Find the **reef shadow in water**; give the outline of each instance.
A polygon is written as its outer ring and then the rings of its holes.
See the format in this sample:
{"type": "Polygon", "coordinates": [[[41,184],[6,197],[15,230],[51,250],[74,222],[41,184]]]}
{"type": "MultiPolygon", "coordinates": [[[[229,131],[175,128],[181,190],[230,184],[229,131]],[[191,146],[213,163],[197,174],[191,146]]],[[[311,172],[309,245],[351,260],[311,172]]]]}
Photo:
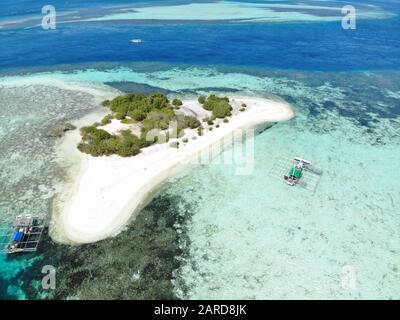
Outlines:
{"type": "Polygon", "coordinates": [[[146,95],[152,93],[156,92],[158,93],[169,94],[173,92],[173,91],[145,84],[127,81],[122,81],[124,82],[106,82],[105,84],[123,92],[128,93],[134,93],[139,92],[146,95]]]}
{"type": "Polygon", "coordinates": [[[67,246],[53,243],[46,232],[41,248],[38,253],[42,257],[15,277],[15,281],[23,279],[23,288],[28,299],[177,299],[174,290],[174,271],[180,268],[187,254],[186,249],[189,242],[184,228],[187,220],[191,217],[194,204],[185,202],[181,196],[165,191],[155,198],[139,214],[135,220],[120,235],[96,243],[78,246],[67,246]],[[43,292],[39,285],[43,276],[41,270],[44,265],[53,265],[56,269],[56,289],[43,292]]]}
{"type": "Polygon", "coordinates": [[[166,89],[160,87],[152,86],[147,84],[134,82],[130,81],[123,81],[119,82],[105,82],[105,84],[116,89],[121,91],[125,93],[131,93],[135,92],[141,93],[147,95],[155,92],[159,93],[168,94],[175,94],[192,95],[196,96],[199,95],[199,92],[215,92],[220,93],[233,92],[240,92],[240,90],[226,87],[208,87],[192,89],[184,89],[175,91],[166,89]]]}

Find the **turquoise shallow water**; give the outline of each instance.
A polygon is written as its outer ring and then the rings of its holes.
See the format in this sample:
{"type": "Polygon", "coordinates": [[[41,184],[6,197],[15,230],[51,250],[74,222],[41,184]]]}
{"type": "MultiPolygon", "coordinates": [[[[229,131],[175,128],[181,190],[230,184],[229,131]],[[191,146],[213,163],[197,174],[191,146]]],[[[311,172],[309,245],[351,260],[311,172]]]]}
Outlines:
{"type": "MultiPolygon", "coordinates": [[[[237,176],[223,164],[200,170],[187,177],[187,183],[197,185],[196,192],[184,193],[185,187],[180,191],[187,197],[202,195],[203,201],[195,212],[189,225],[189,236],[191,241],[189,262],[180,271],[180,275],[193,287],[186,297],[193,298],[259,299],[312,298],[342,299],[347,298],[399,298],[400,292],[397,285],[400,279],[398,267],[399,204],[397,161],[399,154],[399,145],[372,146],[355,142],[361,133],[353,125],[342,120],[334,132],[323,134],[310,133],[308,123],[297,120],[275,126],[257,137],[255,145],[256,166],[253,174],[248,176],[237,176]],[[286,153],[306,156],[323,168],[324,174],[314,194],[303,189],[289,187],[282,181],[267,176],[276,158],[286,153]],[[354,286],[349,288],[341,284],[346,280],[348,268],[354,273],[354,286]]],[[[178,182],[175,188],[179,189],[182,182],[178,182]]]]}
{"type": "MultiPolygon", "coordinates": [[[[2,156],[2,218],[12,216],[13,212],[25,210],[49,214],[59,174],[56,166],[52,165],[54,140],[44,137],[54,121],[64,121],[80,117],[96,107],[89,90],[82,94],[77,86],[96,88],[104,82],[119,84],[128,82],[133,91],[137,83],[178,92],[182,95],[209,92],[257,95],[278,95],[294,105],[297,111],[297,117],[267,130],[255,138],[255,170],[251,175],[237,176],[233,165],[197,166],[170,182],[160,194],[181,197],[174,205],[187,204],[185,225],[174,227],[178,234],[184,230],[185,237],[178,237],[181,247],[189,254],[178,257],[181,263],[173,275],[174,292],[180,298],[399,298],[400,263],[399,258],[399,173],[395,166],[400,154],[399,109],[400,99],[399,74],[395,72],[369,73],[327,73],[280,72],[268,70],[253,72],[235,69],[171,66],[164,66],[158,70],[145,70],[133,67],[110,69],[84,69],[73,72],[53,72],[23,76],[4,77],[0,79],[0,94],[7,107],[2,110],[2,138],[8,142],[2,156]],[[312,160],[322,168],[324,173],[314,194],[298,188],[292,188],[268,175],[276,157],[300,155],[312,160]],[[61,81],[62,87],[55,87],[53,78],[61,81]],[[37,141],[32,139],[31,131],[38,133],[37,141]],[[67,90],[66,83],[75,85],[67,90]]],[[[20,291],[23,279],[16,270],[27,268],[33,259],[4,260],[0,260],[2,294],[24,296],[20,291]]],[[[69,294],[76,296],[84,295],[78,284],[69,294]]],[[[98,284],[100,290],[113,284],[112,276],[107,282],[98,284]]],[[[81,258],[86,264],[97,260],[88,252],[89,257],[81,258]]],[[[72,260],[59,259],[58,263],[68,267],[72,260]]],[[[104,92],[114,89],[102,86],[104,92]]]]}
{"type": "MultiPolygon", "coordinates": [[[[31,214],[50,218],[53,197],[56,191],[61,175],[54,162],[54,153],[55,139],[48,136],[51,131],[55,126],[85,114],[95,106],[90,95],[80,92],[60,89],[55,87],[32,84],[27,86],[0,87],[0,100],[2,104],[0,111],[0,135],[1,143],[0,166],[0,217],[1,221],[11,219],[18,214],[31,214]]],[[[0,258],[0,297],[8,295],[21,298],[25,297],[17,276],[18,272],[31,264],[33,257],[29,255],[25,257],[8,258],[1,253],[0,258]]]]}
{"type": "Polygon", "coordinates": [[[19,213],[32,213],[50,217],[52,200],[64,175],[55,163],[55,139],[47,136],[53,126],[82,117],[98,107],[98,102],[114,90],[149,92],[159,90],[184,97],[212,93],[279,96],[296,107],[296,118],[268,129],[255,139],[255,168],[250,175],[238,177],[235,165],[198,166],[171,180],[140,213],[136,221],[117,237],[86,246],[72,247],[54,244],[47,234],[36,256],[0,257],[0,299],[83,298],[143,299],[156,298],[399,298],[399,173],[396,166],[399,158],[400,76],[399,72],[400,38],[399,1],[351,0],[357,11],[357,29],[343,30],[341,8],[350,3],[346,0],[324,1],[292,0],[273,2],[243,0],[219,2],[161,1],[131,1],[129,5],[116,0],[52,1],[58,13],[56,30],[41,30],[41,4],[35,0],[17,2],[3,0],[0,20],[0,219],[8,219],[19,213]],[[313,161],[325,171],[314,194],[298,188],[291,188],[268,174],[276,157],[300,155],[313,161]],[[49,293],[40,289],[41,269],[46,263],[57,267],[57,290],[49,293]],[[129,42],[135,37],[144,40],[138,45],[129,42]]]}

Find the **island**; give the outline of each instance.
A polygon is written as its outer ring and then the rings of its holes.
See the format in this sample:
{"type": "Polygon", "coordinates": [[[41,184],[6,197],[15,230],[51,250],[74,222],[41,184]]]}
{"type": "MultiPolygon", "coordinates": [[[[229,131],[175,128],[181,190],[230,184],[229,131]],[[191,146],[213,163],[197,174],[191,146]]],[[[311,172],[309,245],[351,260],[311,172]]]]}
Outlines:
{"type": "Polygon", "coordinates": [[[73,244],[89,243],[98,241],[118,234],[124,227],[148,202],[163,182],[190,164],[199,163],[195,160],[208,150],[222,144],[226,138],[241,130],[257,129],[271,123],[287,120],[294,116],[293,108],[284,101],[253,97],[229,97],[211,94],[193,99],[170,98],[160,92],[147,95],[132,93],[115,97],[101,102],[104,110],[73,124],[81,129],[66,133],[59,147],[60,158],[75,163],[67,166],[68,177],[55,200],[50,233],[56,241],[73,244]],[[101,112],[102,117],[100,121],[89,123],[95,117],[99,117],[101,112]]]}

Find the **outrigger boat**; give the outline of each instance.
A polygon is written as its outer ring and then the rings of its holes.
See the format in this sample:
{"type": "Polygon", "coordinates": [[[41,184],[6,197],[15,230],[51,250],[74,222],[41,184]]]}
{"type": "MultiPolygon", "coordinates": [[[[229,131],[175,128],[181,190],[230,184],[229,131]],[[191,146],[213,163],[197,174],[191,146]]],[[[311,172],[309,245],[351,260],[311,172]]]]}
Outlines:
{"type": "Polygon", "coordinates": [[[312,173],[317,175],[321,175],[322,171],[318,168],[312,165],[313,164],[309,161],[299,157],[294,157],[293,161],[293,165],[292,167],[286,175],[284,175],[284,179],[288,185],[293,186],[294,186],[299,183],[304,174],[304,171],[308,171],[312,173]]]}
{"type": "Polygon", "coordinates": [[[321,177],[322,171],[315,166],[308,160],[306,160],[300,157],[288,158],[290,157],[281,157],[276,159],[269,173],[270,176],[282,181],[282,176],[287,184],[291,186],[299,186],[314,193],[321,177]]]}
{"type": "Polygon", "coordinates": [[[42,233],[44,229],[44,221],[42,218],[29,216],[20,216],[15,217],[15,220],[7,225],[0,228],[0,234],[1,246],[0,250],[9,254],[24,252],[32,252],[36,251],[41,238],[42,233]]]}

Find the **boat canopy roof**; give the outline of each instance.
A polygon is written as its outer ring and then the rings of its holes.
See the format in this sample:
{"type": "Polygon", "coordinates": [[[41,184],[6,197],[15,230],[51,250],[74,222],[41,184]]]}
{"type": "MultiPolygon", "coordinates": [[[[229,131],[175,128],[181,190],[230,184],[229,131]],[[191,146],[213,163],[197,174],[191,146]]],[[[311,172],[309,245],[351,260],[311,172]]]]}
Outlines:
{"type": "Polygon", "coordinates": [[[291,175],[297,178],[300,178],[301,177],[302,169],[292,168],[291,168],[289,172],[289,176],[291,176],[291,175]]]}
{"type": "Polygon", "coordinates": [[[13,236],[13,241],[21,241],[24,235],[24,233],[22,232],[15,232],[13,236]]]}

